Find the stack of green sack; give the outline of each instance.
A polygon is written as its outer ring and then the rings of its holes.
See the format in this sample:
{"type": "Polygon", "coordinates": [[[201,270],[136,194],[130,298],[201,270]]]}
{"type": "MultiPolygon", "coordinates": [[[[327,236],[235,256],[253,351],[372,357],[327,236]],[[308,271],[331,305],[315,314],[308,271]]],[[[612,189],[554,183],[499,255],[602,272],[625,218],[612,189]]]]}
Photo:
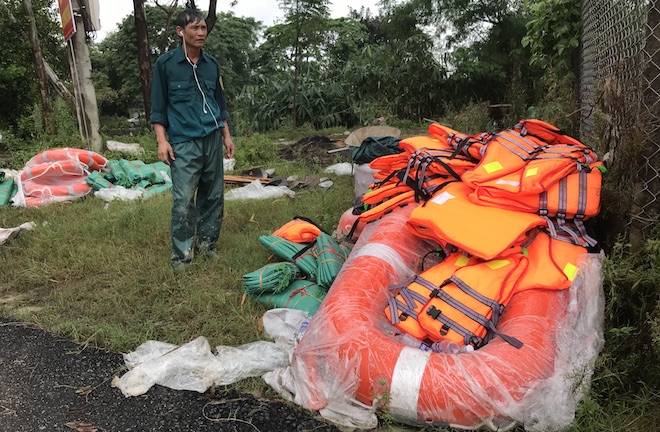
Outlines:
{"type": "Polygon", "coordinates": [[[97,172],[93,172],[87,177],[86,182],[95,190],[117,186],[121,186],[128,189],[143,188],[147,196],[163,193],[171,189],[172,185],[170,178],[170,167],[166,164],[162,162],[147,164],[140,160],[129,161],[124,159],[118,160],[109,160],[108,165],[109,171],[102,174],[97,172]]]}
{"type": "Polygon", "coordinates": [[[0,206],[7,206],[18,190],[17,186],[12,178],[7,178],[4,172],[0,172],[0,206]]]}
{"type": "Polygon", "coordinates": [[[259,237],[260,243],[276,256],[286,261],[274,263],[270,263],[254,271],[243,276],[243,285],[245,293],[253,296],[260,302],[270,307],[292,308],[306,311],[311,317],[315,314],[351,250],[342,246],[333,238],[324,232],[320,233],[312,243],[298,243],[273,235],[264,235],[259,237]]]}

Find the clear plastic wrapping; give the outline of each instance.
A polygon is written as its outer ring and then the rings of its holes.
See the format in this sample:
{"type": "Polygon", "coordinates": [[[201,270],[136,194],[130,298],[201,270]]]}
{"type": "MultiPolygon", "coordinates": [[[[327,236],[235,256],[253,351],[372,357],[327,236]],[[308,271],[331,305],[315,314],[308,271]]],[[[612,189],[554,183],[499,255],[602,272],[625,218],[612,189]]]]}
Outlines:
{"type": "Polygon", "coordinates": [[[494,430],[504,430],[519,423],[534,431],[562,429],[572,421],[578,404],[589,385],[595,359],[603,344],[603,298],[600,271],[602,256],[593,254],[585,256],[578,276],[569,290],[529,290],[514,295],[497,326],[499,330],[522,341],[525,345],[518,350],[498,337],[477,351],[437,353],[419,349],[414,339],[401,334],[387,320],[383,311],[388,299],[388,286],[399,283],[418,271],[421,258],[433,247],[406,230],[405,222],[414,205],[407,205],[366,226],[347,261],[293,354],[291,365],[285,372],[286,390],[296,402],[335,421],[341,411],[344,418],[341,423],[348,426],[367,427],[375,424],[375,409],[386,409],[397,418],[409,424],[445,424],[468,429],[487,427],[494,430]]]}

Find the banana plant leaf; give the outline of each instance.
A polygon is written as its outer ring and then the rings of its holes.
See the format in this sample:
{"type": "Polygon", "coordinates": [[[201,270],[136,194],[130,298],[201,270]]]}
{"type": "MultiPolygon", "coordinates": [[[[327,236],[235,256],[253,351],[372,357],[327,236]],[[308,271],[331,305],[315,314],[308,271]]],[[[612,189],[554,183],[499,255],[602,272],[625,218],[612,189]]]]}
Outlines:
{"type": "Polygon", "coordinates": [[[316,313],[326,294],[326,290],[310,280],[295,280],[285,290],[279,293],[263,293],[255,296],[256,300],[267,306],[277,308],[289,308],[296,309],[308,312],[311,317],[316,313]]]}
{"type": "Polygon", "coordinates": [[[270,251],[280,258],[290,262],[295,263],[306,276],[311,279],[316,279],[317,264],[315,256],[313,255],[310,247],[301,245],[276,236],[268,235],[263,235],[259,237],[259,242],[270,251]]]}
{"type": "Polygon", "coordinates": [[[295,264],[288,262],[280,262],[267,264],[259,269],[243,276],[243,286],[245,294],[274,293],[279,293],[286,289],[292,281],[298,279],[301,273],[300,269],[295,264]]]}

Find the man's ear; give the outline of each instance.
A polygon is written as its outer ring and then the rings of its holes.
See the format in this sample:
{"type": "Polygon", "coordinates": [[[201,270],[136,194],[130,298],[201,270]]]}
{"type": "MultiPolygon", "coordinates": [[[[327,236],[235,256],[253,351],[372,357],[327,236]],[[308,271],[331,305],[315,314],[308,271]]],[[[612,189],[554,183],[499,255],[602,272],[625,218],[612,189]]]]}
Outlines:
{"type": "Polygon", "coordinates": [[[183,37],[183,29],[179,26],[177,26],[176,29],[177,34],[181,37],[183,37]]]}

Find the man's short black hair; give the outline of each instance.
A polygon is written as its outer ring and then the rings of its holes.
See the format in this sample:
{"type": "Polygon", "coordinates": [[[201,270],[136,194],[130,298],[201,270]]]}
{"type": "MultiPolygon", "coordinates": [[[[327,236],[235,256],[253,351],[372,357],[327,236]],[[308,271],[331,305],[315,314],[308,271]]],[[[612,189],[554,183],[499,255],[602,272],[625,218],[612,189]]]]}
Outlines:
{"type": "Polygon", "coordinates": [[[188,24],[200,21],[205,20],[205,18],[198,9],[186,9],[177,15],[175,21],[176,25],[184,29],[185,29],[188,24]]]}

